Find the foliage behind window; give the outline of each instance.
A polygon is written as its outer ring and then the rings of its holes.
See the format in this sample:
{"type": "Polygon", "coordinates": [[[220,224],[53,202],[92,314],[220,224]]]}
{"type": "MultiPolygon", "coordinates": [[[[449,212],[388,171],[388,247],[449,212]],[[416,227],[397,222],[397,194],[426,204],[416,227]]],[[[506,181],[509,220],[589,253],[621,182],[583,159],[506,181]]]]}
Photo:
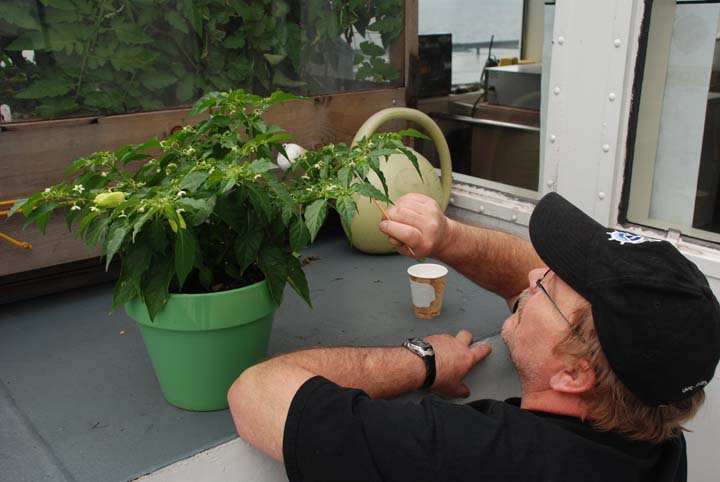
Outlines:
{"type": "Polygon", "coordinates": [[[243,87],[260,95],[279,87],[306,95],[361,88],[396,80],[399,73],[386,61],[386,48],[403,30],[403,0],[0,0],[0,104],[8,104],[13,112],[13,120],[42,117],[49,118],[73,114],[131,112],[186,104],[207,91],[243,87]]]}

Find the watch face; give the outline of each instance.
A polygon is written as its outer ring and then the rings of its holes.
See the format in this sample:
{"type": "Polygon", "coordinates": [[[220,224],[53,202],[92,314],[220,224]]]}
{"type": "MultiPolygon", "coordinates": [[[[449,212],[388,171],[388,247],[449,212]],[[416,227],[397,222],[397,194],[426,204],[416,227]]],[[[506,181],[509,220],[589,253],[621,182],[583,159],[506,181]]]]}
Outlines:
{"type": "Polygon", "coordinates": [[[421,356],[429,356],[434,355],[434,350],[430,344],[421,339],[415,338],[410,338],[407,342],[407,346],[421,356]]]}
{"type": "Polygon", "coordinates": [[[411,343],[423,349],[427,349],[432,348],[430,344],[421,339],[414,338],[410,340],[411,343]]]}

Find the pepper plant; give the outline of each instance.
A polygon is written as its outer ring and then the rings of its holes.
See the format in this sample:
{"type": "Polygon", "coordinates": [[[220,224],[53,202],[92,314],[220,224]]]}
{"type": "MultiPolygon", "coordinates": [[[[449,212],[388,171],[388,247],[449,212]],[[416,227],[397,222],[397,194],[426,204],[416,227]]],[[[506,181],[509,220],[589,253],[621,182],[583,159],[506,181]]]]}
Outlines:
{"type": "Polygon", "coordinates": [[[357,209],[353,196],[361,195],[388,203],[387,188],[380,168],[380,159],[401,150],[417,162],[401,141],[404,135],[422,136],[414,130],[369,136],[354,146],[329,145],[302,155],[284,175],[272,159],[292,137],[279,127],[267,125],[262,115],[273,105],[300,98],[279,91],[265,98],[238,91],[208,93],[196,102],[189,116],[205,115],[206,119],[177,131],[165,140],[153,139],[138,145],[125,145],[113,152],[97,152],[73,162],[66,173],[73,178],[16,202],[8,215],[20,212],[43,231],[54,212],[64,211],[68,227],[84,238],[90,248],[100,247],[108,265],[118,255],[121,260],[120,276],[114,291],[113,309],[139,297],[146,305],[152,320],[163,307],[171,293],[200,293],[232,289],[266,279],[273,299],[279,303],[287,283],[309,304],[310,298],[298,251],[314,240],[330,209],[334,209],[349,226],[357,209]],[[382,191],[367,181],[371,170],[382,179],[382,191]]]}

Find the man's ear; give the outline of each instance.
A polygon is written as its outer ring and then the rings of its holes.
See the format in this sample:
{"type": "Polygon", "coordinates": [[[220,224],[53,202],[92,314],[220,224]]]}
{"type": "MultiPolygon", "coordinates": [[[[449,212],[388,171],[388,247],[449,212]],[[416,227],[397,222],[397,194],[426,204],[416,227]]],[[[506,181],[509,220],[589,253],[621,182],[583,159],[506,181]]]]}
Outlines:
{"type": "Polygon", "coordinates": [[[588,392],[594,388],[596,381],[596,375],[588,360],[584,359],[580,359],[566,365],[552,376],[550,380],[550,387],[557,392],[568,394],[580,394],[588,392]]]}

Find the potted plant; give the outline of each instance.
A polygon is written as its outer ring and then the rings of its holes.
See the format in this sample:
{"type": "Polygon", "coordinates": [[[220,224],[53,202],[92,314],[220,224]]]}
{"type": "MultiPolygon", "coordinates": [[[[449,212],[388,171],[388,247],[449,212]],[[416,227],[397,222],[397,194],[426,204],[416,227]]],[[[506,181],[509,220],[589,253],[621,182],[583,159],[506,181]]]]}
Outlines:
{"type": "Polygon", "coordinates": [[[55,211],[64,209],[68,225],[93,248],[99,245],[108,265],[118,255],[122,268],[114,290],[113,309],[123,306],[138,323],[166,400],[179,407],[196,410],[214,410],[226,407],[226,390],[243,369],[265,357],[274,312],[287,283],[310,305],[309,290],[298,252],[316,238],[330,208],[336,210],[348,226],[357,208],[353,196],[361,195],[389,203],[386,194],[367,181],[371,170],[383,179],[379,159],[399,150],[410,153],[401,143],[402,135],[421,135],[414,131],[372,135],[351,147],[330,145],[301,155],[285,174],[271,160],[292,137],[277,126],[267,126],[262,116],[272,105],[299,98],[279,91],[265,98],[238,91],[209,93],[197,101],[189,115],[204,115],[206,119],[177,131],[165,140],[153,139],[139,145],[124,145],[114,152],[97,152],[74,162],[67,170],[74,177],[15,203],[9,215],[21,211],[27,218],[26,225],[36,223],[42,231],[55,211]]]}

